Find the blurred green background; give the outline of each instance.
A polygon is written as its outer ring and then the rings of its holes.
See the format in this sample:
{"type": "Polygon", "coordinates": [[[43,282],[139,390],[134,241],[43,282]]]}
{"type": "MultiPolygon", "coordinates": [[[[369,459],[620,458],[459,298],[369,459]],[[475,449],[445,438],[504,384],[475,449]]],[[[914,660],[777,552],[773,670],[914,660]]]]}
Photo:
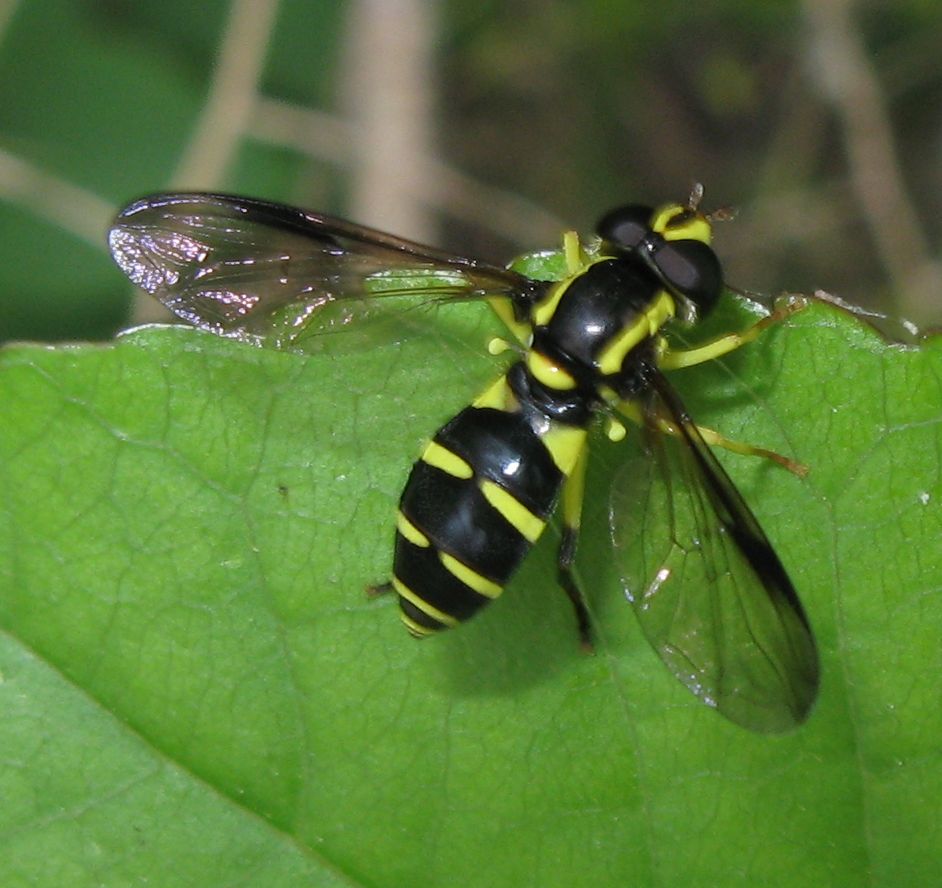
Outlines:
{"type": "Polygon", "coordinates": [[[310,206],[499,262],[523,250],[555,245],[562,226],[589,230],[600,213],[618,202],[683,198],[695,178],[705,183],[707,206],[734,205],[740,215],[717,234],[731,284],[758,292],[830,290],[847,300],[931,325],[941,321],[937,219],[942,202],[942,66],[938,50],[942,5],[934,3],[766,2],[658,3],[623,0],[422,3],[417,0],[207,0],[197,5],[179,0],[25,0],[0,3],[0,340],[102,339],[153,314],[152,305],[133,306],[133,294],[106,254],[104,234],[114,210],[141,193],[182,188],[229,190],[310,206]]]}

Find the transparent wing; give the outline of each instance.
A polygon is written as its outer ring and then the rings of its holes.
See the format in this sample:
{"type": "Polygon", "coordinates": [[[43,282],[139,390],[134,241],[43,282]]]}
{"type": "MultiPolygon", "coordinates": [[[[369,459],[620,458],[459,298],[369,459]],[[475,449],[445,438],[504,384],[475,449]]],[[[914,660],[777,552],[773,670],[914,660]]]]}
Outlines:
{"type": "Polygon", "coordinates": [[[647,417],[670,421],[677,434],[659,433],[652,421],[644,431],[646,450],[621,469],[613,487],[611,510],[613,540],[626,594],[633,605],[645,635],[666,665],[699,699],[739,725],[762,733],[790,730],[805,720],[816,697],[819,681],[818,655],[808,620],[782,564],[750,510],[692,422],[676,394],[661,374],[654,372],[650,403],[646,405],[647,417]]]}
{"type": "Polygon", "coordinates": [[[340,330],[388,307],[390,297],[407,297],[413,300],[447,297],[469,299],[487,296],[517,296],[536,285],[526,277],[496,266],[448,254],[328,216],[273,203],[229,195],[191,193],[154,195],[132,203],[117,216],[108,237],[114,259],[130,280],[160,300],[180,318],[212,333],[261,345],[289,348],[308,336],[340,330]]]}

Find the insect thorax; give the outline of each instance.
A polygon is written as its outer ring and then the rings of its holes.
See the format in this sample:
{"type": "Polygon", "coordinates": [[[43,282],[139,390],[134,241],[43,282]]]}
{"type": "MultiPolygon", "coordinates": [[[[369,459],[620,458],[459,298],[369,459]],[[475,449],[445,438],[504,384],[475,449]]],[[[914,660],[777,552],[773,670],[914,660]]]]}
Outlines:
{"type": "Polygon", "coordinates": [[[599,400],[600,393],[611,391],[623,398],[631,398],[646,386],[645,370],[655,361],[656,341],[660,328],[674,313],[674,302],[650,271],[637,262],[625,259],[607,258],[594,262],[578,275],[554,285],[532,311],[533,334],[532,355],[527,362],[528,370],[549,389],[574,395],[578,392],[586,400],[599,400]],[[542,365],[557,368],[556,372],[546,372],[542,365]]]}

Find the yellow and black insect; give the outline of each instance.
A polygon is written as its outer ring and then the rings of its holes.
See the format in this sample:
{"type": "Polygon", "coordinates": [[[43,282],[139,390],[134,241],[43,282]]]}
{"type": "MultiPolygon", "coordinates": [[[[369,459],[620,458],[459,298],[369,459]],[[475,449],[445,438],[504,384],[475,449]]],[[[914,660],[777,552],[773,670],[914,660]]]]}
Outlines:
{"type": "Polygon", "coordinates": [[[590,427],[599,415],[607,417],[610,439],[624,436],[619,414],[641,425],[645,459],[629,457],[614,481],[610,514],[614,548],[626,592],[650,643],[673,673],[701,700],[741,726],[758,731],[785,731],[807,718],[819,684],[818,656],[808,620],[776,551],[706,442],[796,465],[771,452],[729,441],[694,424],[661,370],[694,365],[730,352],[788,313],[783,307],[745,331],[687,350],[670,349],[665,332],[673,323],[693,323],[713,309],[723,287],[721,267],[711,247],[711,218],[699,210],[700,190],[685,204],[622,207],[604,216],[598,227],[599,242],[588,253],[571,233],[564,241],[568,275],[558,282],[539,281],[498,266],[452,255],[324,215],[248,198],[210,194],[164,194],[137,200],[119,214],[109,235],[112,254],[126,275],[189,323],[218,335],[257,345],[291,348],[320,333],[355,327],[392,300],[489,299],[517,339],[519,358],[493,385],[437,432],[411,470],[397,513],[392,587],[398,595],[402,619],[412,635],[423,637],[464,621],[500,594],[561,503],[563,531],[558,560],[560,584],[573,602],[583,642],[590,643],[587,605],[571,573],[578,537],[590,427]],[[668,529],[662,539],[634,533],[642,514],[668,529]]]}

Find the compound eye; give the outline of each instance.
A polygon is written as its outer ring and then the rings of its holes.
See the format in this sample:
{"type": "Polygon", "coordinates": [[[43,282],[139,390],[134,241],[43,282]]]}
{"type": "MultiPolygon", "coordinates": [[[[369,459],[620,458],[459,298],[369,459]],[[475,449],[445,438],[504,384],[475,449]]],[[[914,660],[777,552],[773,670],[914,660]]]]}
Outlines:
{"type": "Polygon", "coordinates": [[[653,261],[662,279],[667,286],[694,304],[701,316],[707,314],[717,302],[722,289],[722,273],[719,261],[711,248],[703,242],[696,240],[665,241],[654,255],[653,261]]]}
{"type": "Polygon", "coordinates": [[[597,226],[597,232],[602,239],[619,249],[629,251],[636,249],[651,231],[652,208],[644,205],[629,205],[612,210],[602,217],[597,226]]]}

